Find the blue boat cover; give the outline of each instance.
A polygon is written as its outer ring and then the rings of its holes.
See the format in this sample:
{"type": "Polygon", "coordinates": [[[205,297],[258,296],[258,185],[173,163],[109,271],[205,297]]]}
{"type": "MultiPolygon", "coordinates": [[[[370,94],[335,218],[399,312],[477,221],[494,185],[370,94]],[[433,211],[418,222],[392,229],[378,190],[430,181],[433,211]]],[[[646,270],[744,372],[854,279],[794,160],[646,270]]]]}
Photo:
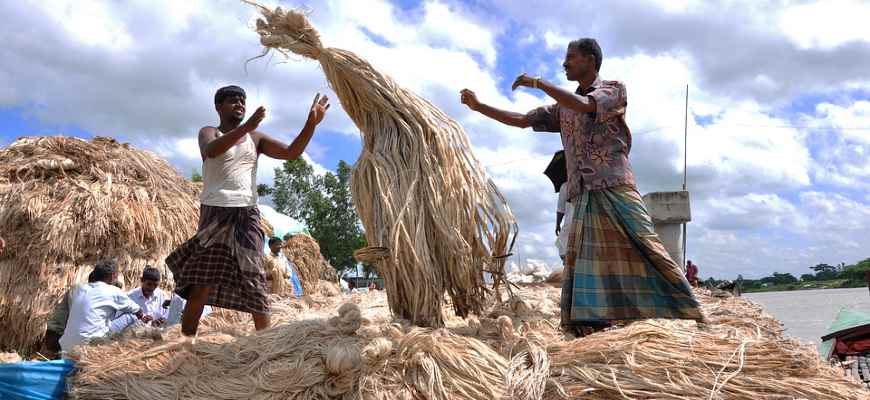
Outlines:
{"type": "Polygon", "coordinates": [[[55,360],[51,361],[38,361],[0,364],[0,399],[9,400],[46,400],[63,399],[66,387],[66,377],[74,369],[74,362],[70,360],[55,360]]]}

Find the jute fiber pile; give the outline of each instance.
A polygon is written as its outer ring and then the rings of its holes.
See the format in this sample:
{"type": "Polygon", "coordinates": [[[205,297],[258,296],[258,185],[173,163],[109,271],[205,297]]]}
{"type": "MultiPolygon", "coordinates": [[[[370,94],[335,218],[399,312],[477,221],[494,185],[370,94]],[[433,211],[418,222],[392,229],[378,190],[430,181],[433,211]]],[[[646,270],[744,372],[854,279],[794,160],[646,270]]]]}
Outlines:
{"type": "Polygon", "coordinates": [[[285,242],[285,246],[282,250],[285,257],[295,265],[303,289],[303,293],[308,294],[318,293],[321,289],[320,285],[323,284],[333,287],[337,287],[338,279],[336,271],[323,256],[320,251],[320,247],[316,240],[305,234],[300,233],[292,236],[285,242]]]}
{"type": "Polygon", "coordinates": [[[488,292],[484,285],[484,270],[491,270],[498,278],[504,271],[504,257],[510,250],[516,230],[516,222],[506,202],[471,151],[471,146],[461,126],[428,101],[397,85],[393,80],[353,53],[345,50],[323,47],[318,32],[312,27],[304,14],[294,10],[271,9],[256,5],[264,16],[256,22],[262,45],[283,53],[292,52],[318,61],[343,107],[362,133],[363,149],[354,168],[351,185],[354,201],[364,226],[369,247],[355,254],[359,260],[373,263],[385,281],[390,307],[394,313],[419,325],[437,327],[443,325],[442,305],[445,291],[450,295],[455,312],[461,316],[482,312],[488,292]]]}
{"type": "Polygon", "coordinates": [[[151,152],[137,150],[108,138],[96,138],[90,141],[69,137],[23,137],[0,151],[0,231],[8,245],[0,260],[0,349],[27,352],[34,349],[44,333],[46,319],[61,296],[74,282],[84,282],[94,262],[104,256],[117,259],[126,287],[137,284],[146,263],[167,271],[162,260],[174,247],[191,236],[197,227],[199,205],[194,186],[176,173],[170,165],[151,152]]]}
{"type": "Polygon", "coordinates": [[[487,309],[484,316],[462,319],[445,310],[445,329],[415,328],[406,320],[391,320],[383,291],[309,301],[276,300],[273,318],[279,323],[265,332],[251,332],[250,324],[240,327],[218,316],[205,317],[201,337],[190,347],[178,341],[177,327],[156,341],[147,335],[120,342],[79,348],[77,371],[69,392],[77,399],[345,399],[734,399],[870,399],[870,391],[819,360],[813,348],[784,337],[779,323],[753,304],[738,298],[718,299],[701,290],[697,295],[711,324],[700,331],[693,322],[652,320],[625,325],[578,339],[563,335],[558,328],[558,288],[537,287],[521,289],[516,297],[487,309]]]}

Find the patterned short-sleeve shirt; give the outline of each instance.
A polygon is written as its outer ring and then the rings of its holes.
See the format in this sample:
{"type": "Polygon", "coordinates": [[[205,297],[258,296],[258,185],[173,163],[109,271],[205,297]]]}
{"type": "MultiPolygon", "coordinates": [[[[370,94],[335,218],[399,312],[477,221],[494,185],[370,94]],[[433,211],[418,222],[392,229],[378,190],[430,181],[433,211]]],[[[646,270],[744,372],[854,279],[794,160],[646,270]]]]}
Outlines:
{"type": "Polygon", "coordinates": [[[634,174],[629,161],[629,154],[631,146],[631,133],[624,120],[627,103],[625,86],[619,81],[605,81],[598,78],[587,88],[578,88],[575,93],[589,97],[595,102],[595,113],[580,113],[556,104],[537,108],[527,114],[535,131],[560,132],[565,153],[568,178],[568,199],[573,199],[584,190],[597,190],[617,186],[635,184],[634,174]]]}

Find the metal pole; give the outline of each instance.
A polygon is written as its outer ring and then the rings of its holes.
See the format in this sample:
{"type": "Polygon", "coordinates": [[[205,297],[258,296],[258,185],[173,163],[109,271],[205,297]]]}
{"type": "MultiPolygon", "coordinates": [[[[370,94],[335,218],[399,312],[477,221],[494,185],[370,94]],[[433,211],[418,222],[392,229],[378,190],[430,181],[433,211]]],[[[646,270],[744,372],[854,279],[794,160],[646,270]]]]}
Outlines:
{"type": "Polygon", "coordinates": [[[684,130],[684,178],[682,187],[684,191],[687,190],[687,135],[688,113],[688,96],[689,86],[686,84],[685,108],[684,130]]]}
{"type": "MultiPolygon", "coordinates": [[[[685,104],[684,117],[684,170],[683,191],[687,191],[687,136],[688,114],[688,93],[689,87],[687,83],[686,88],[685,104]]],[[[683,254],[682,261],[683,265],[681,267],[685,270],[686,266],[687,244],[687,223],[684,222],[682,228],[682,242],[683,254]]]]}

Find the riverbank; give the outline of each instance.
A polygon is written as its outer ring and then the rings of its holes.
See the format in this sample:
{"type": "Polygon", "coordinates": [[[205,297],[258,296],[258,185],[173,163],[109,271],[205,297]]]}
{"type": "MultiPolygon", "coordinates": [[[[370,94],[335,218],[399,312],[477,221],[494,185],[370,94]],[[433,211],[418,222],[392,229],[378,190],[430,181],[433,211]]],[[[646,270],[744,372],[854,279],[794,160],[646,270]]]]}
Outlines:
{"type": "Polygon", "coordinates": [[[804,281],[792,283],[771,285],[764,287],[743,287],[743,293],[777,292],[784,291],[814,290],[825,289],[832,289],[855,288],[866,287],[866,283],[844,279],[837,279],[835,280],[813,281],[804,281]]]}

